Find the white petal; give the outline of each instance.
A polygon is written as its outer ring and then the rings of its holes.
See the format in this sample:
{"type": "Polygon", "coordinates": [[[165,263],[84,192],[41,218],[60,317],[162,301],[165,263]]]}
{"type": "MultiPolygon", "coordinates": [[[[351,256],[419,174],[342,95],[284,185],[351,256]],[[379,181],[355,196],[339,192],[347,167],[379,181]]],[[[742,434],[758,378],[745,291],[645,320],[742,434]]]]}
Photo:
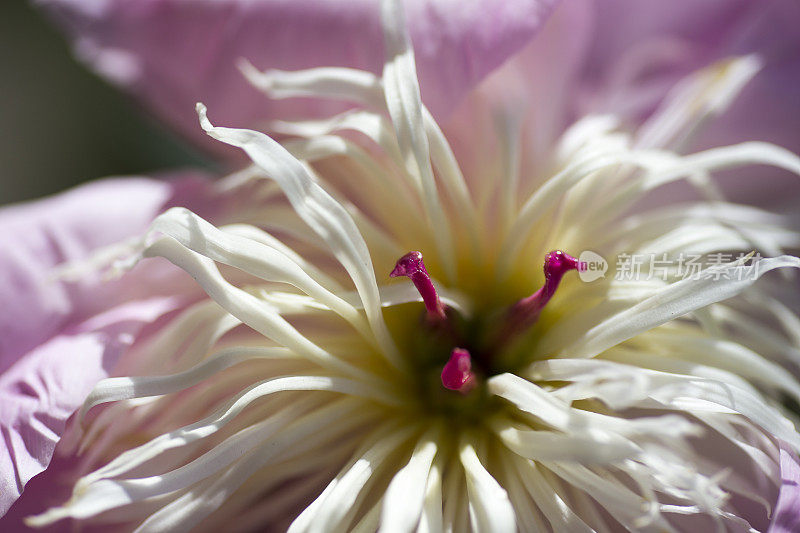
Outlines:
{"type": "MultiPolygon", "coordinates": [[[[215,451],[215,447],[207,454],[176,470],[161,476],[128,480],[99,479],[95,476],[88,476],[76,485],[72,499],[62,507],[51,509],[32,520],[34,524],[41,525],[47,524],[65,517],[86,518],[111,509],[184,488],[212,474],[220,467],[214,460],[225,460],[231,457],[230,450],[215,451]]],[[[276,380],[261,387],[260,395],[286,390],[323,390],[333,384],[329,379],[303,377],[276,380]]],[[[246,435],[258,433],[259,437],[265,437],[273,433],[290,420],[292,413],[284,416],[266,420],[251,429],[246,435]]],[[[210,427],[213,431],[230,419],[230,413],[240,411],[243,407],[227,411],[228,419],[220,418],[216,421],[217,427],[204,421],[182,429],[183,437],[181,445],[185,445],[187,438],[192,438],[192,431],[205,430],[206,436],[210,427]]],[[[319,427],[319,419],[342,409],[341,405],[335,404],[329,409],[317,409],[309,416],[314,422],[314,428],[319,427]]],[[[277,433],[277,439],[282,440],[292,439],[293,433],[285,431],[277,433]]],[[[170,436],[161,436],[150,443],[160,441],[169,447],[170,436]]],[[[278,446],[266,447],[273,455],[281,450],[278,446]]],[[[237,457],[237,452],[233,449],[233,458],[237,457]]],[[[160,451],[166,448],[162,445],[160,451]]]]}
{"type": "MultiPolygon", "coordinates": [[[[306,295],[282,292],[271,290],[260,291],[260,296],[264,301],[272,304],[279,308],[282,315],[307,313],[312,310],[326,311],[330,309],[318,301],[306,295]]],[[[379,287],[380,298],[382,307],[391,307],[413,302],[423,302],[422,297],[412,284],[403,282],[379,287]]],[[[469,300],[466,296],[446,289],[439,285],[437,291],[441,301],[448,306],[459,312],[463,317],[471,317],[472,311],[469,300]]],[[[351,291],[338,293],[337,296],[359,309],[363,308],[357,293],[351,291]]]]}
{"type": "Polygon", "coordinates": [[[465,472],[471,514],[475,521],[474,526],[476,531],[480,532],[503,533],[513,533],[517,531],[515,514],[506,492],[481,463],[472,444],[464,437],[459,444],[459,456],[465,472]]]}
{"type": "Polygon", "coordinates": [[[497,129],[499,134],[497,141],[500,146],[502,155],[502,172],[500,178],[498,197],[498,210],[500,218],[500,226],[503,232],[508,231],[511,223],[517,215],[520,177],[520,166],[522,158],[522,130],[523,126],[522,115],[519,109],[510,109],[506,108],[497,112],[496,121],[498,125],[497,129]]]}
{"type": "Polygon", "coordinates": [[[776,268],[789,267],[800,268],[800,259],[789,256],[764,259],[747,266],[733,264],[707,268],[698,279],[686,278],[658,290],[654,294],[635,305],[617,313],[598,324],[585,333],[579,334],[572,344],[559,351],[559,356],[584,357],[592,357],[617,344],[692,311],[734,296],[753,284],[759,276],[776,268]],[[719,275],[726,275],[732,279],[713,279],[719,275]]]}
{"type": "Polygon", "coordinates": [[[335,280],[312,263],[303,258],[296,252],[277,238],[265,231],[252,225],[244,224],[230,224],[218,228],[223,232],[253,240],[275,249],[282,253],[299,266],[311,277],[321,285],[332,292],[336,292],[342,290],[341,285],[335,280]]]}
{"type": "Polygon", "coordinates": [[[444,470],[445,474],[443,481],[443,517],[444,531],[447,533],[456,533],[469,530],[468,501],[467,491],[463,467],[460,463],[457,458],[453,457],[444,470]]]}
{"type": "Polygon", "coordinates": [[[414,531],[420,519],[426,494],[425,488],[437,450],[438,431],[431,431],[420,439],[408,463],[394,476],[385,493],[384,497],[380,531],[384,533],[409,533],[414,531]]]}
{"type": "Polygon", "coordinates": [[[361,500],[364,490],[374,483],[379,470],[388,467],[387,458],[401,446],[417,428],[413,425],[406,425],[398,428],[396,423],[393,421],[376,431],[375,435],[359,450],[355,453],[353,459],[328,486],[323,492],[292,524],[289,531],[295,533],[303,531],[326,532],[347,528],[348,523],[357,510],[356,502],[361,500]]]}
{"type": "Polygon", "coordinates": [[[455,275],[455,258],[451,234],[451,228],[440,202],[430,160],[430,147],[423,120],[422,108],[413,52],[405,25],[405,18],[401,2],[393,0],[382,0],[381,9],[386,58],[383,73],[383,81],[387,107],[395,129],[399,146],[405,161],[415,164],[422,185],[424,206],[444,269],[448,278],[452,280],[455,275]]]}
{"type": "MultiPolygon", "coordinates": [[[[581,464],[546,463],[545,466],[561,478],[592,497],[616,519],[629,528],[635,530],[642,527],[647,522],[652,521],[652,517],[648,517],[649,504],[642,496],[633,492],[613,477],[609,475],[599,475],[581,464]]],[[[660,530],[671,530],[662,518],[658,523],[660,530]]],[[[651,502],[657,506],[657,501],[651,502]]]]}
{"type": "Polygon", "coordinates": [[[524,531],[546,531],[547,527],[545,523],[546,519],[541,512],[538,503],[534,501],[522,482],[522,477],[526,475],[524,471],[516,466],[514,459],[520,457],[513,454],[499,453],[501,472],[498,476],[501,484],[505,488],[514,509],[519,530],[524,531]]]}
{"type": "MultiPolygon", "coordinates": [[[[407,168],[409,162],[405,161],[401,152],[391,123],[381,115],[373,112],[363,111],[352,112],[352,111],[323,120],[289,122],[281,121],[271,123],[271,129],[279,133],[312,139],[328,135],[334,132],[344,130],[352,130],[362,134],[379,146],[391,159],[399,169],[406,170],[402,175],[415,190],[421,193],[421,186],[419,173],[415,167],[407,168]]],[[[386,173],[380,173],[374,179],[386,173]]],[[[394,178],[390,174],[385,178],[394,178]]]]}
{"type": "MultiPolygon", "coordinates": [[[[245,62],[243,70],[252,83],[272,98],[304,97],[327,98],[355,103],[379,113],[387,111],[386,102],[382,84],[372,73],[344,68],[322,68],[288,72],[272,70],[261,73],[245,62]]],[[[424,127],[430,143],[430,157],[440,176],[446,189],[457,206],[458,211],[473,237],[475,229],[475,210],[463,176],[451,149],[439,126],[425,106],[420,102],[424,127]]],[[[394,138],[390,146],[383,142],[378,142],[385,148],[389,147],[388,153],[395,157],[396,141],[394,138]]],[[[411,169],[412,177],[419,181],[420,176],[418,171],[411,169]]],[[[310,135],[310,131],[300,133],[295,130],[292,134],[310,135]]],[[[400,169],[406,165],[400,158],[400,169]]],[[[368,137],[375,139],[369,132],[368,137]]]]}
{"type": "Polygon", "coordinates": [[[265,92],[268,96],[275,99],[301,97],[317,98],[322,97],[353,102],[379,109],[383,107],[383,92],[380,81],[374,74],[361,70],[339,67],[326,67],[295,71],[270,70],[263,72],[258,71],[250,62],[243,61],[238,65],[251,84],[265,92]]]}
{"type": "Polygon", "coordinates": [[[344,318],[360,332],[368,337],[367,326],[362,317],[353,306],[342,300],[317,283],[305,272],[303,268],[280,250],[259,242],[223,232],[185,208],[173,208],[156,218],[152,224],[151,229],[172,237],[186,247],[215,261],[235,267],[264,280],[291,284],[324,304],[344,318]]]}
{"type": "Polygon", "coordinates": [[[714,148],[683,157],[678,165],[661,172],[652,173],[642,176],[640,181],[644,190],[649,190],[698,171],[715,171],[747,165],[760,164],[769,165],[784,169],[800,176],[800,157],[785,149],[776,145],[762,142],[748,142],[736,145],[714,148]]]}
{"type": "Polygon", "coordinates": [[[534,463],[516,455],[514,460],[519,476],[528,492],[539,507],[555,531],[563,531],[567,533],[588,533],[593,531],[570,507],[548,483],[534,463]]]}
{"type": "Polygon", "coordinates": [[[442,184],[455,204],[456,212],[462,226],[466,228],[474,254],[477,253],[477,239],[478,217],[476,209],[465,180],[454,154],[444,134],[431,114],[426,107],[422,105],[423,118],[425,129],[430,145],[430,155],[433,165],[442,181],[442,184]]]}
{"type": "Polygon", "coordinates": [[[368,248],[356,225],[346,210],[314,181],[302,164],[277,143],[264,134],[248,130],[214,127],[207,118],[205,107],[198,103],[197,108],[202,127],[209,135],[226,143],[243,149],[254,162],[282,187],[287,197],[299,216],[327,243],[333,253],[349,273],[362,299],[369,322],[388,360],[399,368],[403,368],[403,363],[382,318],[376,280],[368,248]]]}
{"type": "MultiPolygon", "coordinates": [[[[575,408],[563,401],[555,394],[546,391],[534,383],[515,375],[507,373],[490,378],[488,385],[489,392],[509,400],[520,410],[528,413],[550,426],[567,434],[574,433],[576,428],[580,428],[580,438],[595,439],[597,449],[601,450],[607,443],[616,442],[623,444],[626,439],[644,434],[652,438],[667,439],[677,446],[683,437],[695,434],[696,431],[689,422],[670,415],[656,417],[625,419],[575,408]]],[[[519,442],[516,446],[541,445],[544,432],[514,432],[501,428],[500,434],[519,442]]],[[[529,454],[525,457],[535,458],[529,454]]]]}
{"type": "Polygon", "coordinates": [[[614,228],[599,227],[594,231],[588,231],[582,238],[582,242],[601,248],[612,244],[618,248],[629,250],[633,247],[641,248],[642,244],[653,240],[666,233],[690,224],[704,223],[722,225],[740,232],[743,239],[751,239],[754,243],[749,249],[759,249],[765,252],[761,244],[754,244],[760,241],[759,236],[761,232],[780,235],[791,222],[787,218],[752,207],[715,201],[712,205],[706,202],[675,205],[631,216],[616,223],[614,228]]]}
{"type": "Polygon", "coordinates": [[[306,139],[293,139],[285,141],[283,145],[291,154],[299,159],[312,162],[337,155],[347,156],[356,167],[337,174],[337,178],[345,179],[350,193],[357,195],[353,201],[368,208],[371,215],[376,217],[397,236],[426,235],[428,230],[423,218],[416,215],[422,210],[418,195],[414,190],[416,184],[412,187],[407,186],[403,179],[408,174],[403,171],[401,160],[396,163],[396,169],[388,168],[372,154],[351,140],[343,137],[327,135],[306,139]]]}
{"type": "Polygon", "coordinates": [[[612,115],[588,115],[581,118],[567,129],[559,141],[556,158],[559,164],[563,165],[567,163],[579,150],[583,149],[594,140],[608,136],[611,132],[620,126],[620,120],[616,117],[612,115]]]}
{"type": "Polygon", "coordinates": [[[430,470],[426,485],[424,502],[422,512],[416,533],[440,533],[444,530],[443,513],[443,509],[442,478],[444,461],[440,453],[439,458],[434,462],[430,470]]]}
{"type": "Polygon", "coordinates": [[[201,363],[183,372],[174,375],[145,377],[118,377],[101,380],[95,387],[85,401],[81,409],[80,415],[81,419],[88,410],[99,404],[127,399],[169,394],[192,386],[225,369],[242,362],[257,359],[275,359],[296,357],[288,349],[280,347],[236,347],[220,351],[201,363]]]}
{"type": "MultiPolygon", "coordinates": [[[[176,530],[189,531],[218,508],[243,484],[265,465],[276,459],[288,459],[300,456],[312,450],[323,456],[332,449],[335,456],[339,452],[337,442],[344,436],[362,429],[365,425],[373,422],[373,414],[364,410],[356,417],[352,404],[338,402],[312,412],[285,429],[239,460],[229,469],[217,477],[194,486],[197,491],[189,491],[184,497],[177,499],[151,516],[137,529],[137,533],[170,533],[176,530]]],[[[292,478],[292,471],[299,472],[298,465],[289,463],[290,467],[286,473],[286,479],[292,478]]],[[[279,475],[278,469],[272,469],[273,474],[279,475]]],[[[312,468],[314,463],[306,460],[312,468]]]]}
{"type": "Polygon", "coordinates": [[[737,343],[725,340],[696,336],[690,336],[664,332],[654,330],[652,339],[666,349],[674,349],[673,356],[724,369],[736,375],[775,389],[780,389],[792,396],[796,401],[800,401],[800,386],[793,375],[778,365],[769,361],[757,353],[737,343]]]}
{"type": "Polygon", "coordinates": [[[571,461],[594,465],[599,465],[615,463],[637,454],[640,450],[630,439],[609,433],[604,440],[577,434],[569,434],[538,430],[520,430],[513,427],[507,422],[495,422],[494,429],[503,444],[516,454],[539,461],[571,461]]]}
{"type": "Polygon", "coordinates": [[[352,528],[351,533],[373,533],[378,530],[383,502],[381,498],[367,511],[359,522],[352,528]]]}
{"type": "Polygon", "coordinates": [[[667,97],[664,103],[645,123],[639,130],[638,135],[637,146],[649,148],[670,146],[686,139],[705,118],[723,112],[744,87],[762,67],[761,61],[754,55],[726,59],[691,75],[676,86],[667,97]]]}
{"type": "Polygon", "coordinates": [[[544,216],[561,200],[565,193],[582,180],[601,170],[625,164],[631,164],[646,168],[661,168],[675,157],[652,151],[621,151],[615,147],[612,149],[595,149],[575,160],[544,183],[527,199],[503,241],[500,253],[500,265],[499,275],[502,277],[506,275],[522,246],[540,218],[544,216]]]}
{"type": "Polygon", "coordinates": [[[143,255],[164,257],[190,274],[203,288],[210,297],[237,318],[263,335],[325,367],[348,373],[366,380],[377,379],[374,375],[368,374],[362,369],[345,362],[327,352],[307,339],[264,302],[250,294],[229,284],[221,275],[211,260],[187,249],[171,238],[163,238],[146,249],[143,255]]]}
{"type": "MultiPolygon", "coordinates": [[[[778,409],[766,403],[752,387],[743,388],[737,384],[735,379],[718,380],[694,375],[673,374],[635,367],[647,363],[644,352],[634,352],[622,360],[622,352],[614,352],[614,358],[628,363],[627,369],[622,365],[597,360],[587,361],[585,366],[575,361],[550,360],[537,363],[531,367],[531,378],[568,381],[587,379],[593,376],[603,381],[613,381],[618,379],[629,388],[631,394],[630,405],[636,406],[643,399],[635,396],[642,393],[662,406],[677,410],[684,410],[702,417],[708,413],[725,415],[740,414],[769,433],[787,441],[800,444],[800,439],[792,423],[782,415],[778,409]],[[626,374],[637,374],[645,382],[639,387],[631,387],[626,374]],[[606,374],[598,374],[595,369],[603,366],[608,366],[617,370],[606,374]],[[587,371],[581,376],[581,366],[587,371]]],[[[586,390],[591,396],[606,400],[607,389],[612,395],[609,404],[614,405],[613,397],[620,391],[617,387],[606,389],[601,386],[589,386],[586,390]]],[[[624,408],[627,404],[620,399],[619,404],[624,408]]]]}
{"type": "Polygon", "coordinates": [[[693,363],[675,359],[671,356],[660,356],[641,350],[616,350],[603,355],[612,361],[596,359],[552,359],[535,363],[523,374],[534,380],[568,381],[572,383],[554,391],[553,395],[569,403],[580,399],[597,398],[616,411],[634,407],[647,408],[649,395],[662,387],[676,385],[695,377],[730,383],[757,396],[757,391],[748,382],[734,374],[693,363]]]}

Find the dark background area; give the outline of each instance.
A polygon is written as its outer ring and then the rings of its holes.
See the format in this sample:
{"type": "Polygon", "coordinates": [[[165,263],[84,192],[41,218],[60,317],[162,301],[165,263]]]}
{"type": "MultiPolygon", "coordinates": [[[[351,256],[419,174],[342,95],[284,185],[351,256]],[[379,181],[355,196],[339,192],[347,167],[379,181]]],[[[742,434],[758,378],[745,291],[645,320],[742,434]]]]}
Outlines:
{"type": "Polygon", "coordinates": [[[135,103],[91,73],[72,58],[68,43],[35,7],[24,0],[0,0],[0,205],[31,199],[58,192],[83,182],[107,176],[147,174],[159,170],[202,164],[200,156],[145,114],[135,103]]]}

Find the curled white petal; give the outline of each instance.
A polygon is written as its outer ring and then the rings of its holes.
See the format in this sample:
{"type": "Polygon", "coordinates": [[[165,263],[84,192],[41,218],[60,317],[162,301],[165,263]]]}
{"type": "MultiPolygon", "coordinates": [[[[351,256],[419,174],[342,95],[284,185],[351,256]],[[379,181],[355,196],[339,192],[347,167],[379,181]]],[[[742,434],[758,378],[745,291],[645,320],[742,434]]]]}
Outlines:
{"type": "Polygon", "coordinates": [[[333,253],[349,273],[362,299],[369,322],[382,348],[381,352],[398,368],[403,368],[397,349],[390,337],[381,315],[376,280],[369,251],[360,232],[347,211],[312,179],[305,167],[276,142],[264,134],[248,130],[214,127],[207,118],[205,106],[198,104],[197,109],[202,126],[209,135],[231,145],[242,148],[254,162],[281,186],[298,215],[329,245],[333,253]]]}

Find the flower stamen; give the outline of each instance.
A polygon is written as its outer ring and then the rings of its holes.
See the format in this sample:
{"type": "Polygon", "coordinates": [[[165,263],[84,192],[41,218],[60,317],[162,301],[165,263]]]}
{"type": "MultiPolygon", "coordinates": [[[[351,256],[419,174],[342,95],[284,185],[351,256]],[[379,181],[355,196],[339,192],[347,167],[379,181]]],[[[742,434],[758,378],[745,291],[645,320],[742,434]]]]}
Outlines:
{"type": "Polygon", "coordinates": [[[436,320],[443,320],[446,318],[445,307],[441,301],[428,273],[425,266],[421,252],[417,251],[412,251],[400,258],[392,271],[389,275],[390,277],[407,276],[415,286],[421,295],[429,317],[436,320]]]}
{"type": "Polygon", "coordinates": [[[528,327],[537,321],[541,311],[553,297],[564,275],[571,270],[584,271],[586,267],[586,263],[580,261],[576,258],[560,250],[556,250],[548,253],[545,258],[543,269],[545,280],[543,286],[530,296],[522,299],[512,306],[509,312],[508,328],[510,334],[528,327]]]}
{"type": "Polygon", "coordinates": [[[472,370],[472,365],[470,353],[466,350],[461,348],[454,348],[447,363],[445,364],[441,373],[441,378],[442,384],[446,389],[457,391],[464,395],[468,393],[476,386],[476,378],[475,374],[472,370]]]}

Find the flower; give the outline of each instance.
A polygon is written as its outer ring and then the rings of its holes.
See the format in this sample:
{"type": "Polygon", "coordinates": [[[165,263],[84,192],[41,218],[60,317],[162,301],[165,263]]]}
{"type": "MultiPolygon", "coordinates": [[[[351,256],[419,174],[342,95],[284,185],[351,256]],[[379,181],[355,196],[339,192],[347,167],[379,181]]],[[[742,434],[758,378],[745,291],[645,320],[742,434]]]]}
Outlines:
{"type": "Polygon", "coordinates": [[[133,244],[134,261],[161,256],[190,274],[210,297],[186,310],[145,343],[133,347],[131,376],[101,380],[80,412],[87,428],[80,442],[97,468],[78,479],[70,500],[29,520],[35,526],[66,519],[119,521],[143,531],[220,527],[236,516],[242,529],[291,524],[288,530],[516,530],[696,529],[713,524],[726,528],[765,528],[775,501],[783,524],[794,496],[780,489],[781,473],[792,476],[800,436],[780,404],[783,395],[800,402],[800,383],[781,364],[796,351],[796,316],[754,282],[772,269],[800,267],[799,258],[779,254],[800,241],[782,217],[726,201],[710,175],[731,166],[766,163],[800,175],[800,158],[772,144],[746,143],[682,155],[670,148],[676,140],[725,106],[728,95],[759,69],[756,56],[730,58],[692,75],[636,132],[626,131],[613,116],[590,115],[577,120],[537,164],[521,166],[523,126],[506,110],[487,105],[500,129],[478,121],[478,132],[495,140],[503,171],[494,181],[463,175],[445,135],[421,101],[412,50],[398,2],[382,3],[386,56],[382,76],[344,68],[260,72],[244,65],[249,80],[274,98],[296,95],[345,99],[359,108],[326,120],[272,123],[270,129],[293,137],[281,143],[257,131],[215,126],[198,103],[201,126],[211,137],[244,150],[254,164],[220,185],[246,196],[234,224],[217,227],[185,208],[173,208],[156,218],[143,240],[133,244]],[[681,279],[674,266],[659,280],[654,265],[642,265],[643,276],[580,282],[589,264],[569,254],[590,249],[620,267],[622,252],[673,256],[688,250],[709,258],[716,252],[742,250],[742,257],[681,279]],[[651,191],[684,178],[704,196],[698,202],[635,212],[635,205],[651,191]],[[753,247],[778,257],[752,259],[753,247]]]}
{"type": "MultiPolygon", "coordinates": [[[[697,149],[760,139],[800,152],[800,140],[794,126],[800,119],[794,89],[800,69],[800,39],[792,24],[800,15],[795,0],[709,0],[698,6],[694,0],[624,0],[559,2],[543,0],[472,1],[466,6],[457,0],[410,0],[406,2],[424,102],[440,120],[486,75],[524,47],[526,57],[518,59],[522,93],[535,101],[549,101],[549,107],[531,106],[540,123],[541,147],[550,146],[570,123],[589,112],[609,112],[638,124],[652,111],[678,81],[698,69],[729,56],[758,53],[765,63],[760,74],[745,86],[725,114],[703,128],[690,143],[697,149]],[[542,22],[553,12],[542,35],[542,22]]],[[[192,108],[197,100],[206,103],[222,123],[259,129],[267,119],[317,116],[337,108],[329,102],[309,99],[265,100],[240,76],[235,63],[243,56],[259,68],[294,70],[322,66],[345,66],[379,73],[383,62],[378,21],[378,2],[359,0],[344,3],[313,0],[255,2],[232,0],[187,4],[181,0],[146,0],[133,4],[124,0],[35,0],[70,36],[77,56],[96,72],[127,91],[189,139],[222,156],[231,156],[197,130],[192,108]]],[[[722,183],[740,202],[774,201],[774,197],[743,173],[722,183]]],[[[791,194],[794,177],[764,168],[774,185],[791,194]]]]}
{"type": "Polygon", "coordinates": [[[155,265],[145,266],[125,279],[107,283],[90,271],[71,281],[55,276],[54,269],[59,263],[84,260],[98,249],[110,246],[145,230],[156,215],[174,205],[189,205],[206,216],[213,216],[219,207],[208,201],[209,188],[206,177],[196,171],[168,175],[163,182],[142,178],[130,178],[88,184],[52,199],[3,209],[0,213],[0,296],[3,302],[0,321],[0,431],[3,435],[0,464],[0,513],[5,513],[30,479],[46,468],[70,417],[99,379],[106,377],[126,348],[147,325],[193,301],[196,289],[155,265]]]}
{"type": "MultiPolygon", "coordinates": [[[[143,341],[160,322],[198,298],[195,289],[162,266],[144,265],[117,283],[109,284],[93,274],[60,283],[50,270],[61,261],[79,261],[98,248],[139,235],[156,214],[178,204],[217,222],[233,221],[239,201],[215,188],[211,200],[207,175],[194,171],[181,175],[161,175],[154,178],[112,179],[24,207],[6,208],[0,215],[2,246],[0,253],[0,292],[6,305],[0,316],[0,372],[0,433],[0,516],[6,512],[28,483],[48,465],[68,418],[80,405],[97,380],[114,372],[125,372],[125,360],[117,361],[130,344],[143,341]],[[166,303],[155,313],[156,296],[166,303]],[[141,280],[148,278],[148,291],[141,291],[141,280]],[[143,314],[147,301],[152,313],[143,314]]],[[[207,138],[197,126],[193,105],[201,96],[230,120],[262,120],[274,115],[275,109],[258,109],[269,104],[238,72],[235,60],[242,54],[266,65],[295,68],[317,65],[322,61],[362,68],[379,68],[381,51],[372,44],[381,37],[373,2],[241,2],[237,0],[187,5],[162,0],[131,3],[115,1],[36,0],[73,38],[76,55],[109,80],[129,90],[190,139],[207,138]],[[358,45],[342,50],[337,40],[346,34],[360,38],[358,45]]],[[[550,2],[506,2],[508,12],[499,9],[489,24],[478,1],[472,11],[462,9],[445,37],[438,20],[454,6],[420,4],[415,13],[418,40],[427,50],[430,94],[464,93],[501,62],[535,31],[549,8],[550,2]],[[451,58],[447,71],[441,68],[440,58],[451,58]]],[[[281,102],[276,108],[291,114],[314,106],[281,102]]],[[[212,140],[205,147],[217,148],[221,144],[212,140]]]]}
{"type": "MultiPolygon", "coordinates": [[[[242,78],[235,63],[244,56],[258,66],[292,70],[328,65],[380,72],[383,63],[379,17],[379,3],[369,0],[338,2],[319,0],[253,2],[246,0],[228,0],[191,5],[179,0],[146,0],[133,4],[125,0],[35,0],[73,39],[76,56],[109,81],[133,94],[183,135],[219,155],[231,155],[197,129],[193,106],[196,101],[203,101],[227,122],[255,126],[265,119],[303,116],[343,108],[312,101],[273,102],[266,100],[242,78]]],[[[533,37],[554,6],[556,0],[511,0],[501,3],[479,0],[466,5],[456,0],[409,0],[406,4],[412,24],[422,82],[432,111],[444,114],[477,83],[533,37]]]]}

